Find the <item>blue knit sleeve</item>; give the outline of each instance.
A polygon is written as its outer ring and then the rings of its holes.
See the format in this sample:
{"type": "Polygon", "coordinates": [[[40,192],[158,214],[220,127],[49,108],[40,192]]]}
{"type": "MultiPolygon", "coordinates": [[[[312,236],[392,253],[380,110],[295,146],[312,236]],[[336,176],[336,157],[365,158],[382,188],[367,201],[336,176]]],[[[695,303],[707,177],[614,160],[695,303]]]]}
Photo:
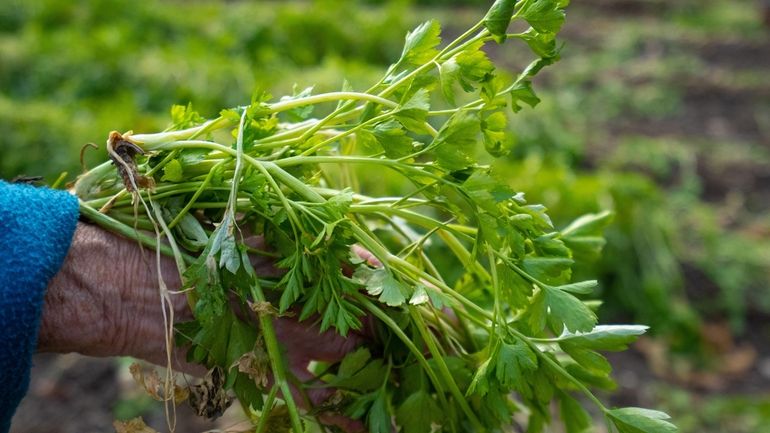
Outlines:
{"type": "Polygon", "coordinates": [[[34,353],[45,291],[49,281],[58,271],[68,250],[77,224],[78,212],[78,202],[74,196],[66,192],[24,185],[10,184],[0,181],[0,433],[9,431],[11,418],[28,388],[32,354],[34,353]]]}

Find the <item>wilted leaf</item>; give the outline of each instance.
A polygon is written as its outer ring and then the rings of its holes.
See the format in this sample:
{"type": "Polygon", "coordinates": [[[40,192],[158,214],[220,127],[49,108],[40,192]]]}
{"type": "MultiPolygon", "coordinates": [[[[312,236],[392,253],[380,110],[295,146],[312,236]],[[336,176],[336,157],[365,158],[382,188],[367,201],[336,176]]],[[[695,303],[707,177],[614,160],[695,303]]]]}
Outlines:
{"type": "MultiPolygon", "coordinates": [[[[128,368],[135,382],[146,391],[149,396],[158,401],[164,401],[166,393],[164,390],[164,385],[158,373],[155,369],[150,369],[146,374],[139,363],[134,363],[128,368]]],[[[178,385],[173,381],[173,396],[175,403],[179,403],[187,399],[189,395],[188,389],[178,385]]]]}
{"type": "Polygon", "coordinates": [[[189,403],[197,415],[210,419],[215,419],[221,416],[230,405],[233,399],[224,388],[225,375],[221,368],[216,367],[209,371],[201,383],[190,387],[189,403]]]}
{"type": "Polygon", "coordinates": [[[157,431],[151,428],[146,425],[141,417],[137,417],[128,421],[119,421],[117,420],[113,422],[113,426],[115,429],[116,433],[158,433],[157,431]]]}

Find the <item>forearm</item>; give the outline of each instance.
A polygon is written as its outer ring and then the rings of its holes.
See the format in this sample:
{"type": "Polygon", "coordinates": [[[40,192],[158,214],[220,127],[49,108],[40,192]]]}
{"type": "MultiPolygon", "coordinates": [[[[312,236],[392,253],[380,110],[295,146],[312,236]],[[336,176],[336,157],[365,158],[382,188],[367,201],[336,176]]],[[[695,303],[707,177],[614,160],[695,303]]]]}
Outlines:
{"type": "Polygon", "coordinates": [[[0,330],[0,384],[0,433],[7,429],[13,412],[27,389],[32,356],[34,352],[45,290],[49,281],[59,268],[70,244],[78,216],[77,200],[68,193],[24,185],[14,185],[0,181],[0,330]]]}

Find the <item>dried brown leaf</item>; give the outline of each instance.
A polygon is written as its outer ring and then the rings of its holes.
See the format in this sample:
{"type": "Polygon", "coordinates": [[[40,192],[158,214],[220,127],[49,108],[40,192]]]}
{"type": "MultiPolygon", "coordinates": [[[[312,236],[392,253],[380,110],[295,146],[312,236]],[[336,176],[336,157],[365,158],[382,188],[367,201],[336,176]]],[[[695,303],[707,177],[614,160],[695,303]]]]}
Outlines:
{"type": "Polygon", "coordinates": [[[256,347],[253,351],[245,353],[237,362],[238,371],[245,374],[254,381],[256,385],[265,388],[268,384],[268,374],[270,369],[268,356],[261,344],[258,343],[256,347]]]}
{"type": "MultiPolygon", "coordinates": [[[[147,394],[157,401],[166,401],[163,383],[158,372],[154,369],[149,369],[146,373],[139,363],[133,363],[129,368],[130,373],[137,384],[145,390],[147,394]]],[[[173,387],[173,398],[175,403],[180,403],[186,400],[189,396],[189,390],[185,387],[180,386],[174,382],[173,387]]]]}
{"type": "Polygon", "coordinates": [[[224,388],[224,384],[225,378],[223,370],[218,366],[209,371],[201,383],[190,387],[189,403],[197,415],[210,419],[215,419],[221,416],[230,405],[233,399],[224,388]]]}
{"type": "Polygon", "coordinates": [[[126,421],[120,421],[118,420],[114,421],[113,426],[117,433],[158,433],[157,431],[151,428],[146,425],[141,417],[139,417],[126,421]]]}

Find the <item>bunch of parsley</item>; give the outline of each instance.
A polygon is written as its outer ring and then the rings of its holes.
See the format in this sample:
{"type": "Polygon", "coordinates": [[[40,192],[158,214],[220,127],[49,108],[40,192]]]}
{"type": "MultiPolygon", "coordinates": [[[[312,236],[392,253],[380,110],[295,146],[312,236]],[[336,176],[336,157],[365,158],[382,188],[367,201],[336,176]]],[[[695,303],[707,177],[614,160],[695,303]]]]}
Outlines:
{"type": "Polygon", "coordinates": [[[216,119],[203,119],[188,106],[172,108],[173,127],[157,134],[111,134],[108,144],[111,159],[80,177],[75,187],[85,217],[176,258],[196,320],[175,326],[178,339],[191,346],[188,358],[224,375],[216,391],[232,391],[252,415],[256,431],[268,431],[281,421],[302,433],[318,412],[332,410],[363,421],[371,432],[390,433],[397,425],[404,433],[514,431],[516,423],[526,423],[528,433],[541,431],[552,419],[555,401],[568,433],[590,431],[591,418],[575,395],[595,403],[610,428],[620,432],[676,432],[664,413],[636,408],[607,409],[589,389],[613,387],[609,364],[598,351],[622,350],[646,329],[642,326],[598,326],[592,303],[581,300],[597,286],[596,281],[570,281],[574,259],[598,255],[603,245],[601,232],[612,216],[606,213],[583,216],[561,231],[554,228],[543,206],[528,203],[505,183],[504,175],[481,163],[480,148],[495,158],[506,154],[514,143],[506,129],[507,112],[538,104],[530,78],[559,58],[555,36],[563,24],[567,0],[497,0],[480,23],[442,47],[438,22],[428,21],[408,34],[401,56],[372,88],[357,92],[346,84],[342,91],[314,95],[311,88],[276,101],[257,93],[250,105],[224,110],[216,119]],[[373,339],[337,364],[313,363],[317,382],[337,390],[333,402],[302,412],[289,391],[291,384],[304,388],[289,372],[280,345],[272,322],[276,315],[292,314],[344,335],[361,328],[366,315],[373,323],[373,339]],[[523,40],[537,58],[511,80],[500,74],[483,48],[490,42],[502,44],[508,40],[523,40]],[[398,197],[365,195],[357,176],[363,169],[371,176],[397,176],[409,187],[398,197]],[[249,258],[262,253],[284,271],[279,278],[256,274],[249,258]],[[243,232],[262,235],[267,247],[261,251],[245,244],[243,232]],[[350,250],[355,244],[371,253],[379,263],[368,262],[350,250]],[[313,117],[314,109],[327,109],[324,116],[313,117]],[[432,109],[437,100],[450,108],[432,109]],[[509,34],[516,25],[527,30],[509,34]]]}

